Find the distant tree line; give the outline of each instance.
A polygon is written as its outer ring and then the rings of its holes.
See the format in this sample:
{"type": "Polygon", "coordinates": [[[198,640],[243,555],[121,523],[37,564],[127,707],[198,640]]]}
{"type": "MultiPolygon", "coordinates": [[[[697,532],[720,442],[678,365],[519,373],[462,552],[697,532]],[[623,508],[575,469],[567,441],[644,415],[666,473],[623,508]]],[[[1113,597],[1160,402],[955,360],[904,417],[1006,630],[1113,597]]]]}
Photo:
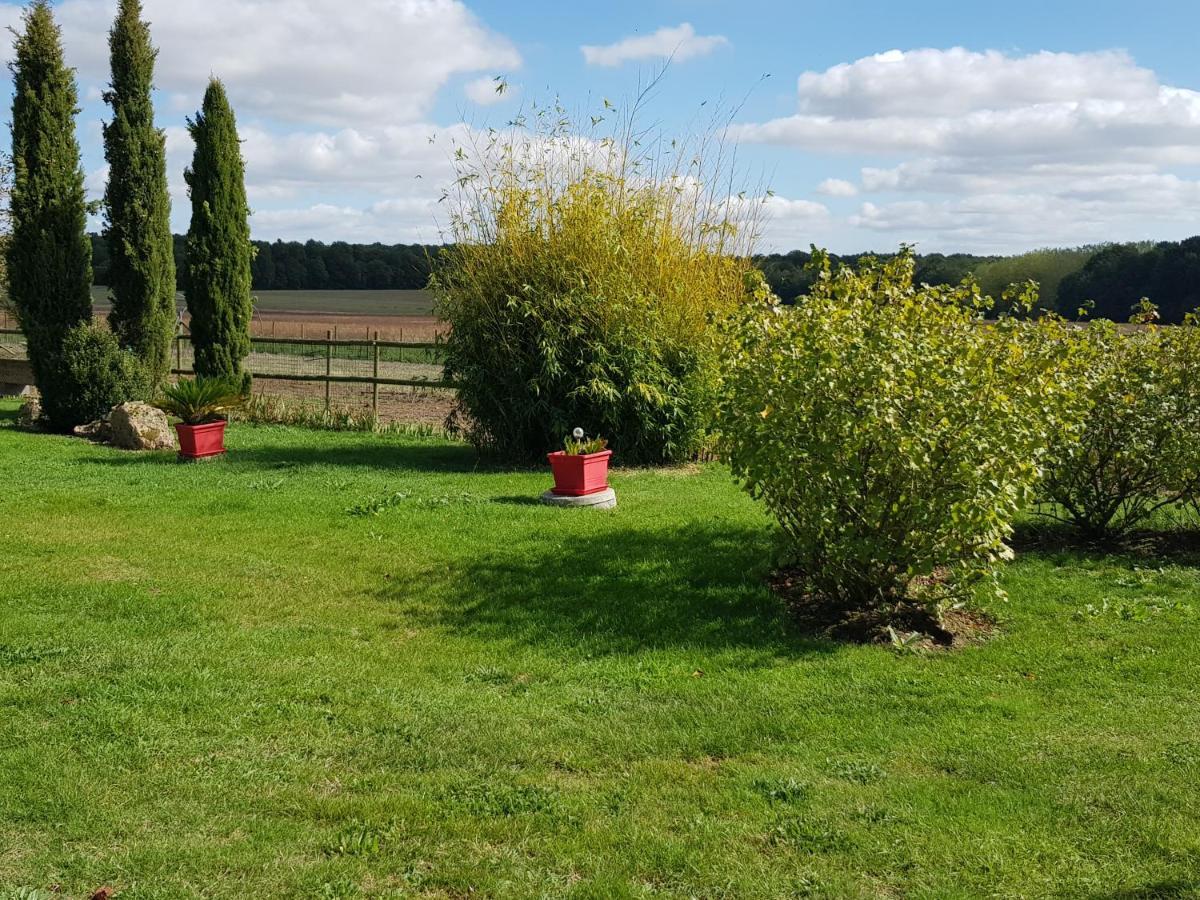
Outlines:
{"type": "MultiPolygon", "coordinates": [[[[344,242],[325,243],[310,240],[306,242],[253,242],[255,253],[251,266],[253,290],[408,290],[425,288],[429,279],[432,257],[442,249],[436,246],[416,245],[352,244],[344,242]]],[[[92,235],[94,279],[97,285],[111,285],[112,272],[108,244],[99,235],[92,235]]],[[[174,238],[174,253],[177,272],[184,273],[186,264],[186,238],[177,234],[174,238]]]]}
{"type": "MultiPolygon", "coordinates": [[[[933,285],[957,284],[970,274],[979,282],[982,292],[998,299],[1008,285],[1029,280],[1037,281],[1041,289],[1041,306],[1075,319],[1083,309],[1087,317],[1127,321],[1141,299],[1146,298],[1157,306],[1163,323],[1180,323],[1187,312],[1200,308],[1200,235],[1178,242],[1115,244],[1065,249],[1046,249],[1013,256],[981,256],[966,254],[929,254],[916,257],[915,282],[933,285]]],[[[813,275],[805,268],[811,256],[806,250],[760,257],[758,263],[776,294],[789,303],[810,292],[813,275]]],[[[834,263],[856,266],[865,253],[831,257],[834,263]]]]}
{"type": "Polygon", "coordinates": [[[1166,242],[1150,245],[1111,245],[1096,252],[1080,270],[1066,277],[1059,288],[1058,297],[1060,309],[1070,315],[1080,308],[1094,303],[1089,314],[1091,318],[1108,318],[1119,321],[1128,318],[1130,309],[1142,298],[1147,298],[1157,306],[1161,322],[1180,323],[1186,314],[1200,307],[1200,235],[1178,242],[1166,242]]]}
{"type": "MultiPolygon", "coordinates": [[[[916,283],[952,286],[973,275],[985,294],[998,298],[1009,285],[1032,279],[1041,286],[1041,305],[1074,319],[1081,309],[1089,309],[1088,317],[1125,321],[1142,297],[1158,305],[1163,322],[1181,322],[1185,313],[1200,306],[1200,239],[1200,235],[1178,242],[1116,244],[1062,249],[1045,249],[1012,256],[932,253],[916,257],[916,283]]],[[[253,290],[412,290],[426,288],[434,258],[445,248],[434,245],[324,243],[310,239],[306,242],[254,241],[255,255],[252,265],[253,290]]],[[[813,278],[807,268],[809,251],[759,256],[756,261],[775,293],[790,304],[810,290],[813,278]]],[[[95,284],[111,284],[111,261],[107,242],[95,234],[92,239],[95,284]]],[[[176,271],[185,272],[186,246],[184,236],[174,236],[176,271]]],[[[831,256],[833,263],[855,266],[866,254],[831,256]]]]}

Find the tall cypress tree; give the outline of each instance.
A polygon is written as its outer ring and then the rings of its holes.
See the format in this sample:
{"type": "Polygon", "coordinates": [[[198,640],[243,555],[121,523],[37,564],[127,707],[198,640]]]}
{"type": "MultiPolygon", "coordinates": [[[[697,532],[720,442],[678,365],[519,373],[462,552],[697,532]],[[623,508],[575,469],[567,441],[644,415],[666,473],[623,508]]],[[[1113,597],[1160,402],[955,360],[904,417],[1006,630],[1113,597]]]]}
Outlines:
{"type": "Polygon", "coordinates": [[[171,342],[176,323],[176,289],[164,133],[155,127],[151,96],[156,50],[152,47],[140,0],[121,0],[118,14],[110,34],[111,84],[103,98],[113,109],[113,120],[104,126],[105,153],[110,169],[105,199],[106,219],[105,235],[110,255],[109,283],[112,297],[111,327],[122,345],[131,348],[144,363],[152,384],[158,384],[169,374],[171,342]]]}
{"type": "Polygon", "coordinates": [[[185,285],[198,376],[225,377],[240,381],[244,390],[249,391],[250,376],[241,366],[250,349],[249,328],[252,316],[251,277],[252,249],[248,219],[249,213],[244,184],[244,168],[234,114],[220,80],[212,79],[208,86],[200,113],[187,123],[196,147],[192,166],[184,173],[190,192],[192,215],[188,236],[185,285]]]}
{"type": "Polygon", "coordinates": [[[71,329],[91,319],[91,245],[87,235],[84,178],[75,131],[77,92],[73,71],[65,66],[60,31],[53,18],[48,0],[35,0],[25,13],[23,30],[17,36],[12,70],[14,85],[11,129],[13,145],[12,233],[7,252],[10,299],[27,340],[29,356],[47,420],[58,431],[73,427],[72,386],[63,358],[63,340],[71,329]]]}

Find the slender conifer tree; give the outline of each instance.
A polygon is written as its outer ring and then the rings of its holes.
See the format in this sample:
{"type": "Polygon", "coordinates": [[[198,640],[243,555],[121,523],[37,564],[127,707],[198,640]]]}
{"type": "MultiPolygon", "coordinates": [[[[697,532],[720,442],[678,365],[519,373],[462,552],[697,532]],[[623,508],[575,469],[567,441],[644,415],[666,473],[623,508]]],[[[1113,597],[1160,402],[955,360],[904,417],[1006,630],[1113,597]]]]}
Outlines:
{"type": "Polygon", "coordinates": [[[195,354],[195,370],[199,376],[231,378],[248,391],[251,379],[242,364],[250,349],[250,324],[252,315],[251,274],[252,253],[244,179],[244,168],[234,114],[221,81],[214,79],[209,83],[200,112],[187,123],[196,147],[192,165],[185,174],[190,193],[192,216],[188,235],[185,287],[195,354]]]}
{"type": "Polygon", "coordinates": [[[12,233],[7,252],[10,299],[27,342],[28,351],[47,422],[58,431],[74,427],[73,385],[63,358],[63,343],[68,332],[91,318],[91,244],[86,232],[86,195],[75,126],[78,102],[74,72],[65,65],[60,34],[48,0],[34,0],[27,10],[15,43],[15,55],[10,67],[13,75],[12,140],[13,186],[11,200],[12,233]]]}
{"type": "Polygon", "coordinates": [[[171,344],[176,324],[176,279],[167,177],[164,133],[155,127],[152,99],[153,71],[157,54],[151,43],[148,23],[143,21],[141,0],[121,0],[118,14],[109,36],[111,56],[111,84],[103,99],[112,107],[112,121],[104,126],[105,155],[109,165],[109,179],[105,197],[106,224],[105,237],[109,248],[112,307],[110,326],[122,345],[131,349],[144,365],[152,385],[160,384],[169,374],[171,344]]]}

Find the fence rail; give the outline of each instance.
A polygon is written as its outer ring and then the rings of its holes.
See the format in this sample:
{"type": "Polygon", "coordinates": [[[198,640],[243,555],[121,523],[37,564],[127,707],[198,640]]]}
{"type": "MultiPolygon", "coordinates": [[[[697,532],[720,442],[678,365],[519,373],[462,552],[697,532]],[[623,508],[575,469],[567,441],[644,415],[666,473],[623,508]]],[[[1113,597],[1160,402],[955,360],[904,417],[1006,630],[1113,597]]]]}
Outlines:
{"type": "MultiPolygon", "coordinates": [[[[453,390],[457,385],[444,379],[441,346],[438,342],[412,342],[381,340],[376,337],[362,340],[336,339],[329,330],[324,338],[301,338],[255,336],[251,338],[251,352],[245,364],[255,380],[324,385],[324,399],[327,410],[331,403],[331,386],[336,385],[370,386],[371,390],[370,407],[378,415],[380,387],[426,388],[433,390],[453,390]]],[[[190,334],[182,333],[174,338],[172,375],[193,375],[195,355],[190,334]]],[[[0,329],[0,359],[23,360],[27,358],[23,334],[18,329],[0,329]]]]}

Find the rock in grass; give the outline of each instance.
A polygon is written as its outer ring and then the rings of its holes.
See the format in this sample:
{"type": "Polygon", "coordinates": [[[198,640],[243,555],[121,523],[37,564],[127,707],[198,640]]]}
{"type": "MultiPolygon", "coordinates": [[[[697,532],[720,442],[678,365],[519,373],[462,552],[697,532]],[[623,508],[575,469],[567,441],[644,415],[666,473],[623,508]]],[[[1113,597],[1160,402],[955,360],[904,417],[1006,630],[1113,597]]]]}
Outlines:
{"type": "Polygon", "coordinates": [[[107,415],[102,418],[86,424],[75,427],[72,432],[75,436],[87,439],[99,443],[107,443],[111,438],[111,430],[109,416],[107,415]]]}
{"type": "Polygon", "coordinates": [[[40,428],[42,417],[42,408],[39,398],[31,397],[25,400],[19,408],[16,419],[18,427],[32,430],[40,428]]]}
{"type": "Polygon", "coordinates": [[[160,410],[143,402],[128,402],[115,407],[108,417],[111,435],[110,440],[114,447],[130,450],[151,450],[172,449],[176,447],[175,435],[165,414],[160,410]]]}

